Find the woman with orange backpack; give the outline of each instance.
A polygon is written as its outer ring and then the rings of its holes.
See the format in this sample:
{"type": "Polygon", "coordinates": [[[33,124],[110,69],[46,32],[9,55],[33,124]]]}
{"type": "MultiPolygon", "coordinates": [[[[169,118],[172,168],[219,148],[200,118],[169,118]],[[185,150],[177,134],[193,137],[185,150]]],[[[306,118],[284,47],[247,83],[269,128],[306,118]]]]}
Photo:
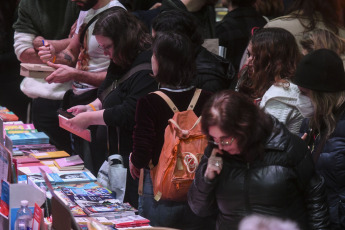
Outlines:
{"type": "MultiPolygon", "coordinates": [[[[174,113],[167,103],[159,94],[163,94],[168,97],[179,111],[186,111],[189,105],[196,92],[201,92],[191,85],[195,74],[195,61],[193,56],[191,55],[193,47],[188,38],[182,35],[170,32],[157,33],[153,45],[153,51],[152,62],[153,76],[160,85],[159,91],[147,95],[138,101],[136,113],[136,124],[133,135],[133,151],[130,158],[130,171],[133,178],[139,178],[139,174],[140,169],[144,169],[143,193],[139,198],[139,214],[149,219],[152,226],[156,226],[169,227],[181,229],[212,229],[212,227],[208,226],[205,219],[196,216],[190,209],[186,200],[188,195],[186,193],[182,199],[165,198],[166,193],[158,194],[154,194],[154,187],[150,173],[149,164],[153,167],[162,162],[161,153],[163,145],[165,145],[165,130],[168,125],[168,120],[174,116],[174,113]]],[[[212,94],[202,90],[193,109],[196,116],[200,116],[203,105],[212,94]]],[[[183,160],[177,164],[182,168],[186,161],[189,165],[197,163],[194,161],[183,160]]]]}

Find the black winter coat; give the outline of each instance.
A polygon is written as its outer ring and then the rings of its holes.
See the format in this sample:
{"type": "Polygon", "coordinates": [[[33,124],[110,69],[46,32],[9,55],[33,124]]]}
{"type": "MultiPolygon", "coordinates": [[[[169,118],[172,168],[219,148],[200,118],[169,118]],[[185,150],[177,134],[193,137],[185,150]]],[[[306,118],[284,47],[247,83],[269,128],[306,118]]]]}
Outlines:
{"type": "Polygon", "coordinates": [[[217,230],[229,229],[233,230],[237,229],[240,221],[243,217],[252,214],[270,215],[295,221],[303,230],[310,229],[328,229],[328,223],[329,221],[324,188],[323,181],[315,172],[313,163],[310,152],[303,141],[299,137],[292,134],[277,119],[273,118],[274,122],[274,127],[271,135],[268,139],[263,157],[251,163],[244,162],[238,155],[223,155],[224,164],[221,173],[215,180],[207,183],[204,179],[204,173],[207,166],[207,162],[212,150],[211,148],[207,148],[198,168],[196,174],[195,179],[191,186],[188,196],[188,201],[191,208],[195,213],[201,216],[208,216],[217,213],[217,230]]]}
{"type": "Polygon", "coordinates": [[[219,56],[212,53],[205,48],[201,46],[196,50],[196,67],[197,75],[194,81],[194,85],[198,88],[206,90],[211,92],[215,92],[220,91],[224,89],[229,89],[232,85],[236,85],[237,79],[235,70],[232,64],[227,60],[219,56]]]}
{"type": "MultiPolygon", "coordinates": [[[[345,113],[344,111],[338,122],[334,131],[329,138],[325,144],[322,150],[318,160],[316,164],[316,170],[320,175],[324,177],[327,196],[327,200],[329,207],[331,228],[329,229],[336,230],[340,230],[345,229],[345,113]]],[[[306,132],[308,125],[308,119],[305,119],[302,125],[302,133],[306,132]]],[[[314,151],[318,150],[320,141],[318,137],[315,141],[314,151]]]]}

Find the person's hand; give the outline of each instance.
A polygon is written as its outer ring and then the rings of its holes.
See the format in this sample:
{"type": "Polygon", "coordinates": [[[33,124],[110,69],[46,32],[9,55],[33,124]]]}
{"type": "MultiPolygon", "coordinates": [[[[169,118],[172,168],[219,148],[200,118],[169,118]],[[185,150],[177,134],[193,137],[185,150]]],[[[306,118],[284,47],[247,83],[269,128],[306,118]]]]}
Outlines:
{"type": "Polygon", "coordinates": [[[161,7],[162,3],[156,3],[152,6],[151,7],[149,10],[158,9],[156,8],[161,7]]]}
{"type": "Polygon", "coordinates": [[[77,70],[74,68],[66,65],[60,64],[55,64],[51,62],[47,62],[48,65],[56,69],[53,73],[46,77],[45,79],[49,84],[52,83],[62,83],[67,82],[73,80],[73,76],[75,75],[77,70]]]}
{"type": "Polygon", "coordinates": [[[92,111],[92,108],[90,106],[86,105],[76,105],[78,106],[74,106],[68,109],[67,108],[67,112],[69,112],[73,114],[75,116],[81,113],[89,111],[92,111]],[[90,109],[88,108],[89,106],[90,108],[90,109]]]}
{"type": "Polygon", "coordinates": [[[209,180],[213,180],[216,176],[220,174],[223,166],[223,160],[221,157],[215,156],[218,154],[222,154],[222,153],[218,148],[214,148],[212,151],[210,158],[208,160],[207,167],[205,172],[204,177],[209,180]]]}
{"type": "Polygon", "coordinates": [[[133,179],[139,178],[140,176],[140,169],[136,168],[132,163],[130,159],[129,164],[130,172],[133,179]]]}
{"type": "Polygon", "coordinates": [[[304,133],[302,137],[300,138],[305,141],[308,135],[308,133],[304,133]]]}
{"type": "Polygon", "coordinates": [[[39,47],[38,48],[39,51],[38,54],[40,58],[43,63],[51,62],[55,62],[56,56],[56,54],[54,46],[50,44],[46,39],[44,42],[44,45],[39,47]]]}
{"type": "Polygon", "coordinates": [[[86,129],[90,126],[90,117],[88,112],[84,112],[86,113],[81,113],[76,116],[75,117],[70,119],[66,121],[66,124],[70,126],[72,128],[78,131],[82,131],[86,129]]]}
{"type": "Polygon", "coordinates": [[[36,36],[32,43],[34,47],[35,50],[38,51],[39,47],[44,46],[43,42],[44,40],[45,39],[41,36],[37,36],[37,38],[36,36]]]}

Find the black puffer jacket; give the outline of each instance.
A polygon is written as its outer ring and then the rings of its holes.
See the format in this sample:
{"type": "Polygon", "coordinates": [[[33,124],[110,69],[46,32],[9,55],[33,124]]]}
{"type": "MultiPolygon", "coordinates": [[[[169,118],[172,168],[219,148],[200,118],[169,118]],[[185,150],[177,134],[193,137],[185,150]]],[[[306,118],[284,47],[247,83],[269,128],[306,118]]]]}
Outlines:
{"type": "MultiPolygon", "coordinates": [[[[330,214],[331,230],[341,230],[345,229],[345,112],[343,112],[338,122],[334,131],[329,138],[323,147],[322,151],[316,164],[316,170],[320,175],[324,177],[328,203],[329,207],[330,214]]],[[[302,133],[306,132],[308,125],[308,119],[306,119],[302,125],[302,133]]],[[[315,141],[314,151],[318,150],[320,142],[319,137],[315,141]]]]}
{"type": "Polygon", "coordinates": [[[235,85],[237,81],[236,74],[235,70],[232,64],[227,60],[217,55],[212,53],[205,48],[201,46],[196,49],[196,65],[197,75],[195,79],[194,84],[197,88],[200,88],[211,92],[215,92],[220,91],[224,89],[228,89],[235,85]]]}
{"type": "Polygon", "coordinates": [[[277,120],[273,117],[274,123],[274,128],[271,135],[267,142],[266,151],[263,157],[251,163],[246,163],[237,156],[227,154],[224,158],[224,163],[223,168],[219,176],[211,182],[207,183],[204,179],[204,173],[206,169],[208,158],[211,152],[211,148],[207,148],[204,156],[197,170],[195,179],[190,189],[188,196],[188,201],[191,208],[196,214],[203,216],[208,216],[217,213],[217,230],[229,229],[233,230],[237,229],[240,221],[244,216],[255,213],[257,214],[270,215],[292,220],[297,222],[303,230],[312,229],[328,229],[329,219],[325,196],[323,181],[315,172],[313,162],[309,151],[304,143],[299,137],[292,134],[277,120]]]}

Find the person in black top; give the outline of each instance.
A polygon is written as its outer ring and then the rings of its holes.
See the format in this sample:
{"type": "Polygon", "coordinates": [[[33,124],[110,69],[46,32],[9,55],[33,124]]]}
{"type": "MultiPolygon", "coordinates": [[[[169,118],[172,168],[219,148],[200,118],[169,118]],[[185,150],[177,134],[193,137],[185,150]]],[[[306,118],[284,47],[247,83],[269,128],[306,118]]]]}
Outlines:
{"type": "MultiPolygon", "coordinates": [[[[152,91],[158,88],[156,82],[151,76],[151,68],[138,71],[122,82],[105,96],[102,96],[109,86],[118,81],[130,70],[142,63],[150,63],[152,54],[150,50],[151,46],[151,37],[144,26],[132,15],[122,8],[118,7],[114,7],[109,13],[101,16],[96,23],[93,34],[95,35],[100,48],[104,50],[104,54],[108,55],[112,61],[107,72],[106,78],[99,88],[97,100],[88,105],[78,105],[67,110],[77,116],[69,121],[72,126],[81,130],[86,128],[91,125],[104,125],[108,126],[109,155],[116,154],[122,155],[124,162],[124,167],[128,168],[128,163],[129,155],[132,150],[132,134],[134,126],[134,119],[137,100],[152,91]]],[[[129,202],[132,206],[137,207],[138,199],[137,189],[138,183],[130,177],[130,173],[128,171],[127,176],[126,192],[124,201],[129,202]]],[[[92,155],[93,159],[97,164],[98,169],[107,157],[104,153],[96,151],[97,155],[92,155]]]]}
{"type": "MultiPolygon", "coordinates": [[[[153,193],[153,186],[148,167],[150,160],[155,167],[158,164],[164,141],[164,135],[169,119],[173,117],[174,113],[165,101],[155,93],[151,93],[140,99],[138,102],[136,114],[136,124],[133,135],[133,150],[130,162],[130,171],[134,179],[138,178],[140,169],[145,168],[144,173],[143,194],[139,198],[139,214],[146,218],[150,219],[150,224],[154,226],[169,227],[180,229],[212,230],[212,221],[198,217],[191,211],[186,201],[179,202],[174,200],[162,199],[155,201],[153,193]]],[[[195,75],[195,68],[194,57],[190,54],[193,50],[192,44],[186,36],[170,32],[157,32],[153,46],[152,66],[154,78],[160,83],[160,91],[167,95],[181,112],[186,110],[196,90],[191,84],[195,75]]],[[[199,98],[193,110],[197,116],[200,116],[203,105],[212,93],[202,90],[199,98]]]]}
{"type": "Polygon", "coordinates": [[[248,44],[253,28],[258,27],[263,27],[267,21],[257,12],[253,6],[256,0],[221,0],[224,7],[228,8],[229,12],[228,14],[224,16],[223,20],[216,24],[216,37],[219,38],[219,45],[224,47],[227,49],[226,53],[226,57],[234,66],[237,73],[239,70],[240,62],[246,48],[248,44]]]}

